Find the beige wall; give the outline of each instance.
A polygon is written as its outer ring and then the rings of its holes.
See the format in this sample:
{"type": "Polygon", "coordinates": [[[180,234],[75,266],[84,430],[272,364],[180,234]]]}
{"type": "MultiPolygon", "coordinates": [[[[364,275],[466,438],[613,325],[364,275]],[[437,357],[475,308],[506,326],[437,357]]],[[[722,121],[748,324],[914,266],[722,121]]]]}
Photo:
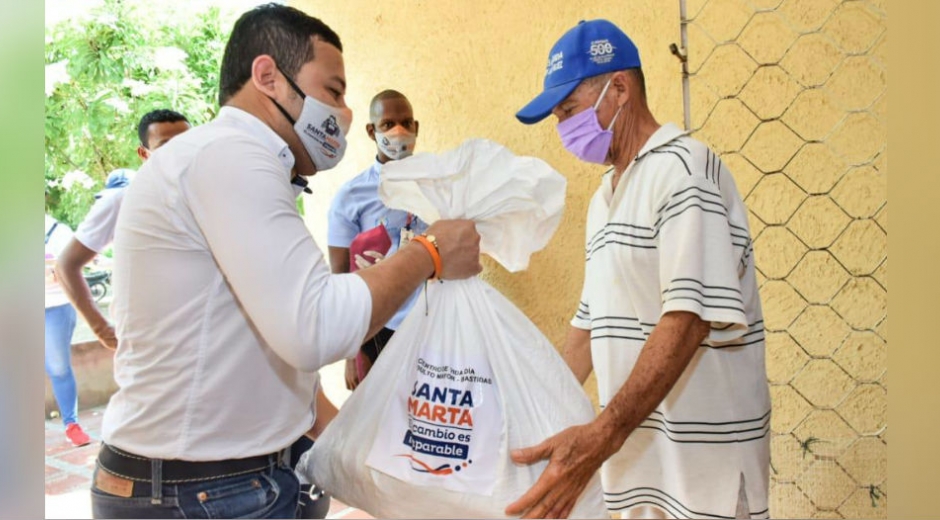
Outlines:
{"type": "MultiPolygon", "coordinates": [[[[768,332],[768,371],[774,403],[771,514],[775,517],[886,517],[886,444],[887,252],[886,144],[887,20],[885,1],[793,0],[688,0],[691,118],[694,134],[722,154],[749,206],[768,332]]],[[[562,148],[551,120],[529,128],[518,123],[512,115],[539,90],[549,46],[579,19],[606,17],[626,30],[641,49],[652,108],[661,121],[683,122],[681,69],[668,44],[680,41],[679,0],[639,0],[580,2],[553,0],[410,2],[387,4],[357,0],[331,3],[300,0],[291,3],[324,20],[344,39],[350,105],[356,114],[347,158],[338,169],[319,175],[307,200],[307,221],[319,243],[325,245],[326,209],[338,186],[369,165],[375,151],[364,130],[370,96],[390,87],[409,95],[422,126],[418,150],[442,151],[472,137],[490,138],[521,154],[539,156],[564,174],[569,182],[565,217],[548,248],[534,257],[529,271],[512,275],[488,261],[484,277],[515,302],[556,345],[560,345],[577,301],[583,274],[583,228],[588,201],[604,168],[582,165],[562,148]]]]}
{"type": "Polygon", "coordinates": [[[887,507],[887,417],[887,14],[885,1],[790,0],[688,0],[692,126],[697,136],[714,147],[731,167],[751,213],[751,225],[768,333],[767,364],[773,400],[771,514],[778,517],[886,518],[887,507]]]}
{"type": "Polygon", "coordinates": [[[677,60],[668,53],[668,44],[678,39],[678,3],[649,0],[631,2],[627,9],[622,2],[471,1],[383,3],[364,1],[326,2],[300,1],[292,3],[329,24],[343,39],[348,85],[348,101],[355,114],[348,156],[337,169],[318,175],[306,202],[307,220],[319,244],[325,244],[326,207],[338,186],[371,164],[376,150],[364,131],[370,98],[384,88],[395,88],[410,97],[421,126],[418,151],[441,151],[457,146],[465,139],[478,137],[493,139],[519,154],[539,156],[568,177],[568,195],[563,222],[547,248],[533,258],[529,271],[511,275],[493,262],[486,262],[484,277],[518,305],[557,346],[563,340],[568,321],[575,311],[583,275],[583,232],[587,204],[605,168],[582,165],[563,149],[551,120],[529,128],[516,121],[514,113],[539,92],[550,47],[562,33],[582,19],[606,17],[632,32],[645,60],[652,104],[664,120],[682,121],[681,74],[677,60]]]}

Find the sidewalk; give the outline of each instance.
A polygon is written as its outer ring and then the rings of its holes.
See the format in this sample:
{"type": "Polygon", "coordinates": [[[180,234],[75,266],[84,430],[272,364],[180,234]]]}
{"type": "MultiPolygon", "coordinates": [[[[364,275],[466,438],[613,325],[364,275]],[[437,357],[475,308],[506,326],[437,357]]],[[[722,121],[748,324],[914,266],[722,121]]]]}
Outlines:
{"type": "MultiPolygon", "coordinates": [[[[58,419],[45,421],[45,518],[91,519],[91,510],[89,492],[96,456],[99,448],[101,424],[104,407],[80,411],[78,420],[86,432],[94,441],[87,446],[75,448],[66,439],[62,425],[58,419]]],[[[357,509],[349,507],[333,498],[328,518],[333,519],[371,519],[372,517],[357,509]]]]}

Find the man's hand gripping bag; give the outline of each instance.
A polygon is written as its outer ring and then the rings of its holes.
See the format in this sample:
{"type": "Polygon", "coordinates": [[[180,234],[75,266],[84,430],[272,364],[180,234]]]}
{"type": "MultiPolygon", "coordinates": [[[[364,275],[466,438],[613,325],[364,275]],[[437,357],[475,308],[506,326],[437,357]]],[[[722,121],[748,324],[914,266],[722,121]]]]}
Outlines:
{"type": "MultiPolygon", "coordinates": [[[[383,518],[505,518],[504,509],[524,494],[536,481],[548,462],[525,466],[512,463],[509,450],[535,445],[567,427],[591,421],[595,414],[588,398],[555,349],[527,317],[490,285],[476,277],[458,281],[432,282],[384,350],[370,374],[355,391],[301,463],[299,470],[342,502],[383,518]]],[[[563,210],[566,180],[540,159],[516,156],[493,141],[469,140],[455,150],[440,155],[422,154],[383,165],[379,195],[387,206],[413,212],[428,223],[443,218],[472,218],[481,236],[481,249],[511,271],[526,269],[531,254],[545,247],[558,225],[563,210]]],[[[608,518],[598,476],[594,476],[571,514],[571,518],[608,518]]]]}

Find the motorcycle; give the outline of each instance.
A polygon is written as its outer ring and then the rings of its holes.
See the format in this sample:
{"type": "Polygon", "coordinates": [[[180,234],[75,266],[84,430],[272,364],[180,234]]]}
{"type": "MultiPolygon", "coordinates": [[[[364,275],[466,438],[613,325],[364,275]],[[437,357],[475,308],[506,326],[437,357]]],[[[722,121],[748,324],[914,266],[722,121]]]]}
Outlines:
{"type": "Polygon", "coordinates": [[[101,271],[91,271],[83,273],[84,278],[88,284],[92,295],[96,302],[100,302],[108,293],[111,280],[111,272],[109,271],[99,270],[101,271]]]}

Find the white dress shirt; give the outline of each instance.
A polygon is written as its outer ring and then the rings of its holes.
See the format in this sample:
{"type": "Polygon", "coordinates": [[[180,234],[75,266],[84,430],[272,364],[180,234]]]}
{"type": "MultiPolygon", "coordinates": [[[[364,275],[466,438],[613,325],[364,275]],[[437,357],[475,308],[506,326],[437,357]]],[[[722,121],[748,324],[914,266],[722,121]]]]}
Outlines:
{"type": "Polygon", "coordinates": [[[150,458],[193,460],[218,460],[266,454],[288,446],[312,426],[319,367],[355,355],[366,334],[372,310],[370,291],[364,281],[356,274],[333,275],[295,207],[296,192],[289,178],[294,159],[285,141],[259,119],[239,109],[224,107],[214,121],[181,134],[153,154],[129,188],[116,226],[113,315],[119,340],[114,369],[118,389],[105,411],[102,440],[118,448],[150,458]]]}

